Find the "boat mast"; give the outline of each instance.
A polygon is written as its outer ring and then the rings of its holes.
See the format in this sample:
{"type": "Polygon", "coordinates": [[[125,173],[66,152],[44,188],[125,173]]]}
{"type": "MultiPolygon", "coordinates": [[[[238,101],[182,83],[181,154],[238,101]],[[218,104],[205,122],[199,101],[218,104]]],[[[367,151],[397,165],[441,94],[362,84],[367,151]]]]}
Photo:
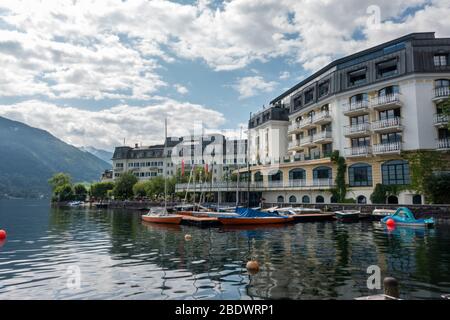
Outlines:
{"type": "MultiPolygon", "coordinates": [[[[239,203],[239,196],[240,178],[240,169],[239,160],[238,162],[237,180],[236,195],[236,207],[238,207],[239,203]]],[[[240,145],[242,142],[242,125],[240,128],[240,139],[238,144],[237,145],[238,148],[242,147],[240,145]]],[[[239,149],[237,152],[237,155],[239,155],[240,151],[239,149]]],[[[245,147],[245,144],[244,145],[245,147]]]]}
{"type": "MultiPolygon", "coordinates": [[[[249,164],[250,156],[250,143],[251,135],[250,130],[250,126],[249,124],[248,126],[248,130],[247,149],[247,192],[247,207],[250,208],[250,182],[251,178],[250,169],[250,162],[249,164]]],[[[250,118],[249,120],[251,120],[252,113],[250,111],[250,118]]],[[[250,121],[249,122],[250,125],[250,121]]]]}
{"type": "MultiPolygon", "coordinates": [[[[164,169],[163,178],[164,176],[164,212],[167,213],[167,171],[168,170],[164,169]]],[[[165,131],[164,150],[164,156],[168,155],[167,154],[167,118],[165,118],[165,131]]]]}

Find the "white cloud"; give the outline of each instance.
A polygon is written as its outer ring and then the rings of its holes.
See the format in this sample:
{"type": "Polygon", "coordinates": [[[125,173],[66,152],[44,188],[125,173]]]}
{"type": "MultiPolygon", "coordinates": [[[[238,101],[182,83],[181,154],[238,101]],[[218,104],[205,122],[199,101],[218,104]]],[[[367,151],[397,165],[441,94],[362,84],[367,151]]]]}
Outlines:
{"type": "Polygon", "coordinates": [[[171,136],[181,136],[189,134],[188,130],[203,123],[207,130],[215,130],[223,124],[225,120],[222,114],[203,106],[187,103],[182,103],[169,99],[165,99],[156,104],[141,107],[125,105],[119,105],[115,107],[98,111],[92,111],[70,107],[62,107],[51,103],[47,103],[35,100],[31,100],[11,105],[0,105],[0,116],[25,123],[31,126],[44,129],[66,142],[78,146],[93,146],[104,149],[111,149],[118,145],[122,145],[124,137],[130,146],[138,142],[146,145],[162,143],[164,136],[164,118],[168,119],[168,131],[171,136]]]}
{"type": "Polygon", "coordinates": [[[233,85],[233,88],[238,91],[240,95],[239,98],[242,99],[251,97],[256,95],[261,92],[272,92],[277,84],[277,82],[271,81],[265,81],[263,77],[259,76],[247,76],[249,77],[244,77],[237,80],[236,84],[233,85]]]}
{"type": "Polygon", "coordinates": [[[187,88],[179,84],[175,84],[174,86],[178,93],[182,94],[183,95],[188,93],[190,91],[187,88]]]}
{"type": "Polygon", "coordinates": [[[290,72],[288,71],[284,71],[282,72],[281,72],[279,77],[281,80],[285,80],[289,78],[290,76],[290,72]]]}

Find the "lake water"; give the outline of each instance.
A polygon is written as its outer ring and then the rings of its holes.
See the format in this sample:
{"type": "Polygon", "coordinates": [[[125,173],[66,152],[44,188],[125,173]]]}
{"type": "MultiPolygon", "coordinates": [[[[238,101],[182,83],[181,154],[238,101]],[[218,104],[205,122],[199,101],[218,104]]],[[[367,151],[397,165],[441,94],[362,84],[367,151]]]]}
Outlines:
{"type": "Polygon", "coordinates": [[[118,210],[74,209],[51,209],[46,201],[27,201],[9,200],[0,202],[0,227],[8,232],[8,239],[0,245],[0,299],[270,299],[348,299],[382,292],[367,289],[367,266],[379,265],[382,277],[393,276],[400,281],[401,298],[414,299],[439,298],[441,294],[450,293],[450,224],[438,223],[435,229],[427,230],[400,228],[390,231],[376,222],[341,223],[337,222],[302,223],[272,228],[245,229],[211,228],[202,229],[188,226],[169,226],[145,224],[140,221],[140,214],[118,210]],[[244,267],[248,258],[257,258],[261,268],[259,273],[251,276],[244,267]],[[192,234],[192,241],[184,241],[185,234],[192,234]]]}

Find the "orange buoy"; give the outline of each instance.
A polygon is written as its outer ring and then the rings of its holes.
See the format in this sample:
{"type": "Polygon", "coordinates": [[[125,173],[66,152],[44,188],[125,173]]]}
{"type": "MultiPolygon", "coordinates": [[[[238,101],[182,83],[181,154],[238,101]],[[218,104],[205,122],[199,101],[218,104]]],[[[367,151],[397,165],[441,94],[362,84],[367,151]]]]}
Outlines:
{"type": "Polygon", "coordinates": [[[386,221],[386,225],[389,227],[391,227],[395,226],[395,221],[391,218],[386,221]]]}
{"type": "Polygon", "coordinates": [[[0,229],[0,240],[6,239],[7,235],[6,231],[2,229],[0,229]]]}
{"type": "Polygon", "coordinates": [[[193,238],[192,237],[190,234],[186,234],[185,236],[185,240],[188,241],[189,241],[193,238]]]}
{"type": "Polygon", "coordinates": [[[259,263],[255,260],[251,260],[247,262],[246,266],[247,270],[251,273],[257,273],[259,270],[259,263]]]}

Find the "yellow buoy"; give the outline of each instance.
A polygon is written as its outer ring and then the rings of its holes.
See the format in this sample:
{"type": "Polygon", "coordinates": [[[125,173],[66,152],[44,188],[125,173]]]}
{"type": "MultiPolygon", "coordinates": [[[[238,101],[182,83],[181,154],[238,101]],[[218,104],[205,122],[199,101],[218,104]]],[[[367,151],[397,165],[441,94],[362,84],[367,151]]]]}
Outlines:
{"type": "Polygon", "coordinates": [[[190,234],[186,234],[185,236],[185,240],[188,241],[189,241],[193,238],[192,237],[190,234]]]}
{"type": "Polygon", "coordinates": [[[258,272],[259,270],[259,263],[255,260],[251,260],[247,262],[246,267],[249,272],[253,274],[258,272]]]}

